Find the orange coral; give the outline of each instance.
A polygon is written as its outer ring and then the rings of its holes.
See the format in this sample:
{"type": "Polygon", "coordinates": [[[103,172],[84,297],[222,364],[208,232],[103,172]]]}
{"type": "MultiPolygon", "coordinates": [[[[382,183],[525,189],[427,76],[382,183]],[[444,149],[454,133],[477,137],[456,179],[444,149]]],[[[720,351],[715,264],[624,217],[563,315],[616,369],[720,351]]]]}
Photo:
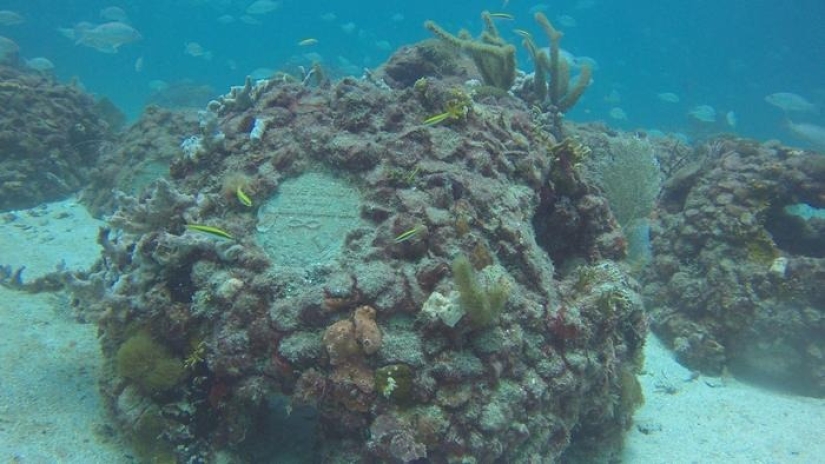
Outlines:
{"type": "Polygon", "coordinates": [[[329,356],[330,362],[335,367],[329,378],[329,394],[349,411],[366,412],[372,402],[374,394],[374,372],[364,363],[364,357],[378,351],[382,342],[382,334],[375,320],[376,312],[374,308],[365,305],[355,309],[351,318],[338,321],[328,327],[323,336],[323,344],[329,356]]]}
{"type": "Polygon", "coordinates": [[[376,312],[374,308],[365,305],[356,308],[353,319],[355,326],[355,337],[366,355],[373,354],[380,349],[382,342],[382,334],[375,320],[376,312]]]}
{"type": "Polygon", "coordinates": [[[378,351],[382,343],[382,334],[375,320],[376,312],[374,308],[365,305],[356,308],[351,319],[340,320],[327,328],[322,339],[323,344],[329,356],[331,365],[340,365],[352,359],[362,355],[371,355],[378,351]]]}
{"type": "Polygon", "coordinates": [[[331,365],[337,365],[341,364],[347,359],[353,357],[361,351],[355,337],[355,326],[352,321],[345,319],[337,322],[327,328],[324,334],[322,342],[329,356],[331,365]]]}

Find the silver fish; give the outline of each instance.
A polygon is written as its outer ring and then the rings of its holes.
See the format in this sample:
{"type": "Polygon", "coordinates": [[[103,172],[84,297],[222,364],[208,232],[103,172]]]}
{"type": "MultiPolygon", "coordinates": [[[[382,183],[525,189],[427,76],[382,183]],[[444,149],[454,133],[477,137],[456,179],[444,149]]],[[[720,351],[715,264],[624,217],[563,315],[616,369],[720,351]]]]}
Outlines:
{"type": "Polygon", "coordinates": [[[7,62],[14,62],[17,58],[19,50],[19,46],[12,40],[2,36],[0,36],[0,63],[7,62]]]}
{"type": "Polygon", "coordinates": [[[825,150],[825,127],[820,126],[808,123],[795,123],[791,121],[788,121],[788,128],[799,138],[807,141],[817,148],[825,150]]]}
{"type": "Polygon", "coordinates": [[[717,115],[715,110],[712,106],[708,105],[699,105],[692,108],[687,114],[699,121],[708,123],[712,123],[716,121],[717,115]]]}
{"type": "Polygon", "coordinates": [[[75,32],[78,36],[75,43],[93,48],[104,53],[117,53],[119,47],[123,45],[135,42],[142,39],[142,35],[134,28],[124,23],[114,21],[101,24],[89,29],[75,32]]]}
{"type": "Polygon", "coordinates": [[[807,100],[803,97],[797,94],[788,92],[780,92],[768,95],[764,98],[766,102],[781,109],[786,112],[809,113],[819,113],[817,106],[807,100]]]}
{"type": "Polygon", "coordinates": [[[49,73],[53,71],[55,66],[50,60],[44,57],[36,57],[34,58],[25,60],[25,65],[29,68],[38,72],[45,73],[49,73]]]}
{"type": "Polygon", "coordinates": [[[128,15],[122,8],[114,6],[109,6],[101,9],[99,14],[102,19],[109,21],[115,21],[125,23],[130,23],[128,15]]]}
{"type": "Polygon", "coordinates": [[[663,102],[670,103],[680,103],[680,97],[676,94],[672,92],[661,92],[656,95],[659,100],[663,102]]]}
{"type": "Polygon", "coordinates": [[[269,13],[279,8],[280,6],[280,2],[271,0],[258,0],[247,6],[246,13],[250,15],[261,15],[269,13]]]}
{"type": "Polygon", "coordinates": [[[10,10],[0,10],[0,25],[6,26],[17,25],[23,23],[26,19],[20,14],[10,10]]]}

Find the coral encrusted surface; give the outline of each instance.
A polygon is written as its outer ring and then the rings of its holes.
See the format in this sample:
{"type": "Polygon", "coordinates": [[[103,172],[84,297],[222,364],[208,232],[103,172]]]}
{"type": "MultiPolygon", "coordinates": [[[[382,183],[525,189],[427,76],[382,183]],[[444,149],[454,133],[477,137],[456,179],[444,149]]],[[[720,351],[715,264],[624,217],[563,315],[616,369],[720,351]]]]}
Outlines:
{"type": "Polygon", "coordinates": [[[559,143],[543,129],[530,109],[512,96],[481,97],[458,81],[425,78],[392,90],[368,81],[349,78],[313,89],[286,79],[248,83],[209,105],[196,132],[180,134],[181,150],[171,166],[171,179],[156,181],[137,196],[118,196],[118,208],[100,237],[105,256],[95,268],[73,280],[78,310],[98,319],[108,374],[101,386],[116,421],[144,458],[185,462],[274,462],[292,452],[310,462],[553,462],[614,454],[642,398],[637,378],[647,328],[637,284],[619,265],[627,246],[603,196],[577,173],[575,142],[559,143]],[[432,119],[450,109],[449,117],[432,119]]]}
{"type": "Polygon", "coordinates": [[[64,85],[38,73],[28,73],[9,66],[0,66],[0,166],[0,211],[32,207],[48,201],[61,199],[79,190],[88,178],[88,171],[96,162],[100,147],[111,135],[111,127],[100,115],[100,108],[93,99],[76,87],[64,85]]]}
{"type": "Polygon", "coordinates": [[[665,185],[653,234],[653,261],[645,287],[654,329],[668,340],[682,362],[695,369],[718,374],[727,368],[734,374],[818,396],[825,396],[825,225],[825,155],[739,139],[717,139],[696,153],[703,161],[681,168],[665,185]]]}

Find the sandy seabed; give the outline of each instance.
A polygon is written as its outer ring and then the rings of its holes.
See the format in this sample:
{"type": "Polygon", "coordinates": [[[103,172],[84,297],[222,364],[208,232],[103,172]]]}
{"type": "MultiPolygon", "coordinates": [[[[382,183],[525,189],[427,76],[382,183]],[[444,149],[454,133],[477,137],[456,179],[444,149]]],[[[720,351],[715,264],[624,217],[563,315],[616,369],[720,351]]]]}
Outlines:
{"type": "MultiPolygon", "coordinates": [[[[94,325],[77,323],[65,294],[27,294],[0,287],[0,462],[23,463],[132,463],[136,460],[119,441],[105,413],[97,387],[102,359],[94,325]]],[[[636,415],[627,439],[622,462],[651,464],[706,463],[825,463],[825,399],[806,398],[769,391],[730,379],[695,376],[675,362],[670,352],[652,334],[647,340],[645,369],[641,377],[646,402],[636,415]]],[[[75,270],[90,265],[98,256],[96,237],[101,223],[91,218],[82,206],[72,199],[23,211],[0,214],[0,265],[27,266],[23,279],[32,279],[55,269],[59,265],[75,270]]]]}

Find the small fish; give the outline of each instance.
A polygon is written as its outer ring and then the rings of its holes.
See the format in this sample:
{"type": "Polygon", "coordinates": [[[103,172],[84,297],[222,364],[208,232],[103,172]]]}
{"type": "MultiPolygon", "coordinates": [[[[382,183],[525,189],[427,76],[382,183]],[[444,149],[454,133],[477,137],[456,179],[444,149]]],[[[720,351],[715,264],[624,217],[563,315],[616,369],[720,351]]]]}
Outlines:
{"type": "Polygon", "coordinates": [[[318,39],[314,38],[307,38],[298,42],[299,47],[300,46],[310,46],[314,45],[318,43],[318,39]]]}
{"type": "Polygon", "coordinates": [[[680,103],[680,97],[676,94],[672,92],[661,92],[656,95],[659,100],[663,102],[670,103],[680,103]]]}
{"type": "Polygon", "coordinates": [[[0,25],[6,26],[17,25],[25,22],[25,18],[21,15],[13,11],[9,10],[0,10],[0,25]]]}
{"type": "Polygon", "coordinates": [[[498,12],[494,13],[489,13],[489,17],[496,19],[509,20],[513,20],[515,19],[513,15],[508,13],[503,13],[498,12]]]}
{"type": "Polygon", "coordinates": [[[54,71],[54,65],[51,61],[44,57],[38,57],[34,58],[25,60],[25,65],[29,68],[36,71],[43,73],[48,73],[54,71]]]}
{"type": "Polygon", "coordinates": [[[688,115],[701,122],[710,123],[715,122],[717,116],[716,111],[713,107],[709,105],[704,104],[696,106],[689,111],[688,115]]]}
{"type": "Polygon", "coordinates": [[[245,24],[257,26],[263,24],[262,21],[251,15],[247,14],[240,16],[239,20],[245,24]]]}
{"type": "Polygon", "coordinates": [[[355,32],[357,28],[357,25],[353,22],[350,21],[341,25],[340,27],[343,32],[347,34],[351,34],[355,32]]]}
{"type": "Polygon", "coordinates": [[[104,8],[100,10],[99,15],[102,19],[109,21],[115,21],[125,23],[129,23],[128,14],[121,8],[114,6],[110,6],[104,8]]]}
{"type": "Polygon", "coordinates": [[[808,123],[795,123],[791,121],[787,121],[788,128],[799,138],[806,140],[819,149],[825,149],[825,127],[820,126],[808,123]]]}
{"type": "Polygon", "coordinates": [[[572,28],[577,26],[577,21],[572,16],[566,15],[560,15],[556,17],[556,21],[563,26],[568,28],[572,28]]]}
{"type": "Polygon", "coordinates": [[[428,125],[434,125],[439,123],[451,117],[451,112],[443,112],[445,113],[438,114],[430,117],[424,120],[423,124],[428,125]]]}
{"type": "Polygon", "coordinates": [[[120,46],[134,42],[142,39],[142,35],[137,30],[126,24],[116,21],[112,21],[89,28],[78,29],[75,35],[76,39],[74,43],[92,48],[104,53],[117,53],[120,46]]]}
{"type": "Polygon", "coordinates": [[[411,229],[404,232],[395,237],[394,242],[397,243],[401,243],[406,241],[416,236],[421,232],[425,230],[424,226],[419,224],[411,229]]]}
{"type": "Polygon", "coordinates": [[[413,171],[411,171],[408,175],[404,177],[404,180],[408,183],[413,183],[413,182],[420,171],[420,166],[416,165],[413,171]]]}
{"type": "Polygon", "coordinates": [[[612,107],[609,112],[609,116],[613,119],[620,121],[625,121],[629,118],[628,117],[626,113],[622,108],[618,107],[612,107]]]}
{"type": "Polygon", "coordinates": [[[738,119],[734,111],[728,111],[725,116],[725,119],[727,123],[731,128],[735,128],[738,122],[738,119]]]}
{"type": "Polygon", "coordinates": [[[266,0],[257,0],[251,4],[247,7],[246,12],[249,15],[263,15],[274,11],[280,7],[280,1],[266,0]]]}
{"type": "Polygon", "coordinates": [[[616,88],[610,90],[612,91],[602,99],[605,101],[605,102],[615,106],[622,102],[622,98],[620,93],[616,88]]]}
{"type": "Polygon", "coordinates": [[[252,207],[253,204],[251,199],[242,189],[239,185],[236,189],[236,195],[240,203],[247,207],[252,207]]]}
{"type": "Polygon", "coordinates": [[[13,57],[15,55],[19,52],[19,46],[12,40],[2,36],[0,36],[0,62],[4,61],[7,58],[13,57]]]}
{"type": "Polygon", "coordinates": [[[200,44],[197,42],[186,42],[184,45],[184,53],[193,57],[200,58],[204,59],[208,61],[212,59],[212,52],[206,49],[200,44]]]}
{"type": "Polygon", "coordinates": [[[231,234],[219,228],[211,226],[206,225],[194,224],[186,224],[185,227],[190,230],[206,233],[212,235],[230,240],[234,238],[231,234]]]}
{"type": "Polygon", "coordinates": [[[781,109],[786,112],[801,113],[819,113],[818,107],[801,96],[797,94],[788,92],[779,92],[766,96],[764,99],[766,102],[781,109]]]}
{"type": "Polygon", "coordinates": [[[513,29],[513,32],[525,39],[532,39],[532,34],[529,32],[523,29],[513,29]]]}

